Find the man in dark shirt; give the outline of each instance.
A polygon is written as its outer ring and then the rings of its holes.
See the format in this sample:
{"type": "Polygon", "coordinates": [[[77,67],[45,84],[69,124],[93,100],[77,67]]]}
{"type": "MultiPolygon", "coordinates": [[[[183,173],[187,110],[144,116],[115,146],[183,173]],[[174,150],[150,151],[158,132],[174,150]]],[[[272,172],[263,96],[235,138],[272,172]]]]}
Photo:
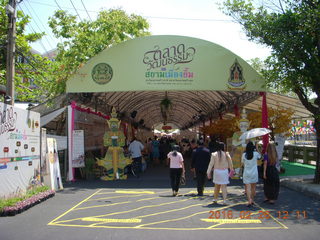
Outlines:
{"type": "Polygon", "coordinates": [[[204,186],[206,181],[207,169],[210,161],[211,153],[210,155],[210,150],[204,146],[204,142],[201,138],[198,142],[198,146],[197,148],[193,150],[192,155],[191,170],[196,172],[197,186],[198,196],[203,196],[204,186]]]}
{"type": "Polygon", "coordinates": [[[214,136],[210,136],[210,140],[211,140],[209,143],[208,147],[210,151],[210,153],[216,152],[218,148],[219,144],[217,140],[214,136]]]}

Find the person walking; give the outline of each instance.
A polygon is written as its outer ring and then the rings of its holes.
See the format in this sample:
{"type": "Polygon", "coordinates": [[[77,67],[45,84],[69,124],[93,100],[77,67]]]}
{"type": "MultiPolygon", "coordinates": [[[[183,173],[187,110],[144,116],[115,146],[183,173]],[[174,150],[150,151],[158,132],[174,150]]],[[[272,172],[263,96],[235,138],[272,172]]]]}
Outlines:
{"type": "Polygon", "coordinates": [[[222,192],[223,200],[223,204],[226,204],[227,192],[227,184],[229,184],[229,174],[228,169],[233,172],[234,171],[232,163],[232,160],[229,153],[225,152],[225,148],[224,143],[220,142],[218,146],[217,151],[211,154],[211,159],[209,165],[207,169],[207,175],[210,180],[212,177],[212,171],[213,173],[213,183],[215,184],[214,193],[214,198],[213,203],[217,203],[220,190],[221,188],[222,192]]]}
{"type": "Polygon", "coordinates": [[[171,163],[168,162],[167,165],[170,164],[170,173],[171,186],[173,194],[173,196],[177,196],[179,191],[181,176],[186,173],[185,172],[184,161],[182,154],[179,151],[179,147],[178,145],[174,145],[173,147],[173,151],[169,152],[167,156],[167,161],[171,161],[169,162],[171,163]]]}
{"type": "Polygon", "coordinates": [[[264,192],[265,198],[264,202],[267,202],[271,204],[274,204],[278,197],[279,193],[280,184],[279,175],[278,171],[276,167],[277,159],[278,158],[276,148],[274,143],[269,143],[267,147],[267,150],[265,155],[264,156],[263,170],[264,186],[264,192]]]}
{"type": "Polygon", "coordinates": [[[204,146],[204,142],[201,138],[198,142],[198,147],[194,150],[193,151],[192,156],[191,169],[192,171],[195,175],[197,182],[197,188],[198,196],[203,196],[204,187],[206,180],[206,173],[210,159],[210,150],[204,146]]]}
{"type": "Polygon", "coordinates": [[[256,147],[254,145],[251,141],[246,145],[246,149],[242,156],[241,162],[244,167],[243,176],[243,182],[245,185],[245,190],[247,197],[248,201],[248,205],[246,206],[250,207],[255,204],[254,203],[254,198],[256,194],[256,184],[258,181],[258,174],[257,161],[261,158],[261,154],[260,153],[256,151],[256,147]]]}
{"type": "Polygon", "coordinates": [[[134,163],[134,164],[132,165],[137,166],[138,170],[137,177],[139,177],[139,175],[142,170],[142,150],[144,149],[144,145],[138,140],[134,137],[132,142],[130,144],[128,149],[131,155],[131,157],[134,163]]]}

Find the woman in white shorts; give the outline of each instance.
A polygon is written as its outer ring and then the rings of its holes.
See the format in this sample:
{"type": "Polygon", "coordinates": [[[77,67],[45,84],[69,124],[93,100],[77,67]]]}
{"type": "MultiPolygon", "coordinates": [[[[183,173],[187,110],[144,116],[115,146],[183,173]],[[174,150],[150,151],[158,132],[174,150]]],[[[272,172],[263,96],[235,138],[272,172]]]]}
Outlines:
{"type": "Polygon", "coordinates": [[[242,160],[241,160],[243,167],[244,165],[243,178],[243,183],[245,184],[245,188],[248,201],[248,205],[246,206],[250,207],[255,204],[254,203],[254,199],[256,192],[256,184],[258,181],[258,176],[257,161],[261,158],[261,154],[257,152],[255,147],[253,143],[251,141],[246,145],[246,149],[242,156],[242,160]]]}
{"type": "Polygon", "coordinates": [[[216,152],[212,153],[210,162],[207,171],[208,180],[212,178],[212,169],[213,171],[213,183],[215,184],[214,195],[214,203],[217,203],[219,193],[221,187],[223,199],[223,204],[226,204],[227,192],[227,184],[229,184],[229,168],[233,173],[233,167],[231,158],[229,154],[229,153],[224,151],[224,143],[219,143],[217,146],[218,150],[216,152]]]}

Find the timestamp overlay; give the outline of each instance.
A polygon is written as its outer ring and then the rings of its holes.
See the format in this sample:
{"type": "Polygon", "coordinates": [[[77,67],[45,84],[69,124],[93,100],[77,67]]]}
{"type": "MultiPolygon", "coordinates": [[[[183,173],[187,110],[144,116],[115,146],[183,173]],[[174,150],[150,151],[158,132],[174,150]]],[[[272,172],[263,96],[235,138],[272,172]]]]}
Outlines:
{"type": "Polygon", "coordinates": [[[223,205],[221,200],[216,204],[212,203],[213,196],[213,191],[205,191],[205,196],[201,197],[197,196],[193,189],[182,188],[178,197],[171,197],[171,190],[161,189],[127,189],[100,189],[91,195],[79,202],[74,206],[47,224],[53,226],[90,228],[152,230],[205,230],[209,231],[218,230],[239,230],[243,229],[262,230],[287,230],[299,224],[307,224],[311,221],[319,223],[319,218],[320,210],[297,204],[291,204],[290,200],[286,201],[284,205],[274,205],[259,203],[250,208],[246,206],[247,202],[245,196],[241,193],[239,189],[228,188],[228,205],[223,205]]]}

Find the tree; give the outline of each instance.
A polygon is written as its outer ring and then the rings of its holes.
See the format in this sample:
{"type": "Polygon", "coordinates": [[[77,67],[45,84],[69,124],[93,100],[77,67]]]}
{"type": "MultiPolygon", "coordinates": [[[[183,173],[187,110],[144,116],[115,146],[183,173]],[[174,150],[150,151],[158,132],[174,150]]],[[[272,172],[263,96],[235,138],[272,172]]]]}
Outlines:
{"type": "Polygon", "coordinates": [[[273,8],[263,5],[256,7],[252,0],[227,0],[222,7],[223,12],[234,18],[238,23],[242,25],[249,39],[270,47],[272,51],[270,56],[265,60],[266,68],[262,72],[269,86],[280,88],[284,91],[292,91],[297,95],[301,102],[312,114],[315,120],[315,126],[317,137],[317,155],[316,168],[314,182],[320,184],[320,78],[320,18],[320,0],[279,0],[279,2],[269,2],[273,8]],[[315,102],[311,101],[310,96],[311,91],[316,95],[315,102]]]}
{"type": "MultiPolygon", "coordinates": [[[[30,21],[30,17],[25,15],[22,11],[17,11],[16,30],[16,65],[15,84],[16,100],[25,101],[38,101],[45,98],[50,93],[50,82],[48,79],[49,75],[47,75],[51,63],[37,54],[32,54],[30,44],[42,38],[45,33],[32,33],[26,34],[25,31],[27,25],[30,21]],[[33,85],[39,87],[34,87],[30,86],[30,81],[32,81],[33,85]],[[19,59],[23,59],[25,61],[19,61],[19,59]]],[[[0,53],[0,83],[5,85],[6,81],[5,77],[6,73],[7,38],[8,28],[8,17],[5,8],[8,4],[8,0],[0,0],[0,44],[1,48],[0,53]]]]}
{"type": "Polygon", "coordinates": [[[222,139],[226,139],[232,137],[234,132],[238,131],[239,129],[237,125],[238,125],[238,122],[239,118],[235,117],[231,119],[220,119],[212,123],[208,126],[202,127],[201,130],[204,134],[212,136],[211,135],[221,136],[219,137],[222,139]]]}
{"type": "Polygon", "coordinates": [[[54,15],[49,19],[49,25],[57,38],[62,38],[64,39],[63,43],[58,44],[58,53],[56,60],[55,70],[57,83],[55,91],[57,94],[65,92],[65,84],[69,77],[79,69],[85,62],[105,49],[124,41],[137,37],[145,36],[150,34],[147,30],[149,26],[148,22],[140,16],[132,14],[133,15],[128,15],[122,10],[118,9],[102,10],[95,21],[90,21],[84,20],[77,22],[76,16],[70,14],[62,10],[56,11],[54,15]]]}
{"type": "MultiPolygon", "coordinates": [[[[271,130],[270,137],[271,135],[271,140],[274,141],[275,139],[275,135],[278,134],[284,134],[288,136],[290,135],[291,124],[293,113],[294,113],[292,109],[286,109],[279,106],[276,108],[268,108],[268,117],[269,129],[271,130]]],[[[262,118],[262,114],[261,110],[257,112],[252,112],[248,114],[248,119],[250,122],[250,128],[260,128],[261,126],[262,118]]]]}

